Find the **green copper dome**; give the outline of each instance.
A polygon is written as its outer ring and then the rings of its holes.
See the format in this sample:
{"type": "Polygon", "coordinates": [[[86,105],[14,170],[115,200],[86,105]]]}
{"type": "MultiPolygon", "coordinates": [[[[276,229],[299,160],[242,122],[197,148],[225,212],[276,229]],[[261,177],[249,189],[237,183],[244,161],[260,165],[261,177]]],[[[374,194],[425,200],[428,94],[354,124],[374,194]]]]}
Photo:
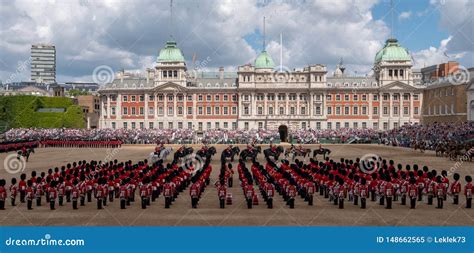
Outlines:
{"type": "Polygon", "coordinates": [[[266,51],[262,51],[255,61],[255,68],[262,68],[273,69],[275,66],[274,62],[271,57],[266,51]]]}
{"type": "Polygon", "coordinates": [[[400,45],[396,39],[388,39],[385,44],[384,48],[383,48],[376,54],[375,59],[375,63],[377,63],[381,61],[411,61],[411,58],[409,53],[408,50],[400,46],[400,45]]]}
{"type": "Polygon", "coordinates": [[[177,43],[174,41],[167,41],[165,48],[161,49],[159,55],[157,59],[157,62],[184,62],[185,60],[182,51],[177,47],[177,43]]]}

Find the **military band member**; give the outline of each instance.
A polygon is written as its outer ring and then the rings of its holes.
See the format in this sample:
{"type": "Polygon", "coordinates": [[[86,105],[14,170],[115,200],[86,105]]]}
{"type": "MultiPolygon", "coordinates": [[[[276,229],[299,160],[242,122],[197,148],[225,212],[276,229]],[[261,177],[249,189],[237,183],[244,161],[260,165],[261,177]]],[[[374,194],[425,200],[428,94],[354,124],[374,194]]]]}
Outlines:
{"type": "Polygon", "coordinates": [[[394,192],[394,188],[392,183],[391,180],[390,176],[386,176],[385,178],[386,182],[385,187],[386,207],[386,209],[392,209],[392,203],[394,192]]]}
{"type": "Polygon", "coordinates": [[[361,178],[361,183],[359,189],[359,193],[361,204],[361,209],[365,209],[366,207],[366,200],[368,196],[369,191],[368,188],[367,183],[365,178],[361,178]]]}
{"type": "Polygon", "coordinates": [[[190,190],[191,204],[192,208],[197,208],[198,201],[199,199],[199,195],[200,187],[198,182],[195,183],[190,186],[190,190]]]}
{"type": "Polygon", "coordinates": [[[16,178],[12,178],[11,181],[11,185],[9,189],[10,190],[10,194],[11,204],[12,206],[16,206],[16,199],[18,192],[18,186],[16,185],[17,181],[16,178]]]}
{"type": "Polygon", "coordinates": [[[53,180],[52,182],[51,180],[50,187],[48,189],[48,196],[47,194],[49,201],[51,210],[55,210],[55,204],[57,196],[57,189],[56,191],[57,182],[53,180]]]}
{"type": "Polygon", "coordinates": [[[316,187],[312,181],[309,181],[305,183],[306,195],[306,197],[308,201],[308,205],[312,206],[313,204],[314,195],[316,187]]]}
{"type": "Polygon", "coordinates": [[[275,191],[273,184],[267,182],[266,184],[265,182],[265,189],[267,201],[267,207],[270,209],[274,208],[273,207],[273,199],[275,191]]]}
{"type": "Polygon", "coordinates": [[[119,199],[120,197],[120,208],[122,209],[126,209],[126,205],[128,198],[128,191],[127,181],[125,180],[120,187],[119,193],[120,191],[119,199]]]}
{"type": "Polygon", "coordinates": [[[5,204],[7,197],[7,193],[5,188],[6,182],[4,179],[0,179],[0,210],[5,210],[5,204]]]}
{"type": "MultiPolygon", "coordinates": [[[[41,178],[38,177],[36,180],[36,185],[35,183],[33,188],[34,192],[34,196],[36,200],[36,204],[37,206],[41,206],[42,204],[42,197],[44,194],[44,189],[43,187],[41,178]]],[[[46,199],[48,197],[47,195],[46,199]]]]}
{"type": "Polygon", "coordinates": [[[472,208],[472,195],[474,191],[474,186],[472,183],[472,177],[468,175],[468,176],[465,177],[466,184],[464,193],[466,198],[466,208],[472,208]]]}
{"type": "Polygon", "coordinates": [[[461,184],[459,180],[460,180],[460,176],[458,173],[454,173],[453,177],[454,181],[451,186],[450,189],[450,193],[452,194],[453,198],[453,204],[458,205],[459,203],[459,195],[461,192],[461,184]]]}
{"type": "Polygon", "coordinates": [[[148,178],[144,178],[143,180],[143,184],[141,185],[140,189],[141,205],[142,209],[146,209],[148,196],[148,178]]]}
{"type": "Polygon", "coordinates": [[[443,203],[445,198],[446,192],[446,185],[444,184],[441,176],[437,176],[436,179],[437,184],[435,186],[436,195],[437,199],[437,207],[438,209],[442,209],[443,207],[443,203]]]}
{"type": "Polygon", "coordinates": [[[410,199],[410,207],[411,209],[415,209],[418,195],[418,189],[417,180],[413,177],[411,177],[409,182],[411,183],[408,186],[408,195],[410,199]]]}
{"type": "Polygon", "coordinates": [[[32,210],[32,205],[34,197],[33,181],[29,180],[27,182],[27,187],[25,191],[26,198],[27,202],[27,208],[28,210],[32,210]]]}
{"type": "Polygon", "coordinates": [[[27,185],[26,178],[26,174],[21,174],[20,177],[19,187],[20,197],[20,201],[21,203],[25,203],[25,197],[26,193],[25,193],[27,185]]]}
{"type": "Polygon", "coordinates": [[[99,209],[99,210],[103,208],[104,188],[103,190],[102,184],[103,182],[101,178],[99,178],[98,181],[98,183],[95,190],[95,196],[97,203],[97,209],[99,209]]]}
{"type": "Polygon", "coordinates": [[[72,184],[72,187],[70,191],[70,195],[71,195],[73,209],[76,210],[78,209],[78,201],[80,194],[80,192],[78,184],[78,180],[76,179],[75,178],[72,184]]]}
{"type": "Polygon", "coordinates": [[[163,186],[163,195],[165,199],[165,208],[170,208],[171,202],[172,202],[173,194],[173,188],[171,183],[170,182],[166,182],[163,186]]]}
{"type": "Polygon", "coordinates": [[[254,193],[254,189],[253,185],[249,183],[245,188],[245,193],[247,204],[248,209],[251,209],[252,207],[252,202],[254,193]]]}
{"type": "Polygon", "coordinates": [[[225,208],[225,199],[227,192],[227,190],[225,184],[224,178],[222,178],[217,189],[218,193],[219,202],[220,204],[220,208],[225,208]]]}
{"type": "Polygon", "coordinates": [[[65,193],[65,185],[63,177],[60,177],[57,189],[58,195],[58,205],[61,206],[63,205],[63,201],[65,193]]]}
{"type": "Polygon", "coordinates": [[[297,194],[297,190],[295,186],[292,184],[291,183],[288,187],[287,193],[288,197],[288,204],[291,209],[293,209],[295,206],[295,198],[297,194]]]}
{"type": "Polygon", "coordinates": [[[401,205],[406,205],[406,202],[408,190],[409,180],[408,182],[406,173],[403,173],[402,176],[402,178],[400,182],[400,191],[401,201],[401,205]]]}

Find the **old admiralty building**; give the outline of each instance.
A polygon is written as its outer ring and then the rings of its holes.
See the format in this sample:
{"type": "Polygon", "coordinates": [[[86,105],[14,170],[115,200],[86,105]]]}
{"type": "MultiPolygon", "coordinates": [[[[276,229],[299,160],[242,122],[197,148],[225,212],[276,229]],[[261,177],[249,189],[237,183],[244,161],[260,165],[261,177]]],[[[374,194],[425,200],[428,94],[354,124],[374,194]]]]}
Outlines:
{"type": "Polygon", "coordinates": [[[309,65],[300,70],[286,71],[278,71],[272,58],[266,51],[262,51],[252,64],[240,65],[236,72],[227,72],[222,68],[215,72],[200,72],[187,69],[184,55],[175,41],[168,41],[160,52],[154,67],[146,70],[144,75],[129,74],[123,71],[118,73],[113,81],[102,86],[99,92],[101,99],[100,128],[191,128],[195,130],[222,129],[298,129],[302,128],[323,129],[358,128],[391,129],[407,123],[416,123],[420,121],[423,89],[418,80],[420,74],[412,70],[412,60],[408,51],[400,45],[396,39],[388,39],[383,47],[375,56],[372,74],[365,76],[348,76],[342,62],[336,66],[334,73],[328,73],[326,66],[321,64],[309,65]]]}

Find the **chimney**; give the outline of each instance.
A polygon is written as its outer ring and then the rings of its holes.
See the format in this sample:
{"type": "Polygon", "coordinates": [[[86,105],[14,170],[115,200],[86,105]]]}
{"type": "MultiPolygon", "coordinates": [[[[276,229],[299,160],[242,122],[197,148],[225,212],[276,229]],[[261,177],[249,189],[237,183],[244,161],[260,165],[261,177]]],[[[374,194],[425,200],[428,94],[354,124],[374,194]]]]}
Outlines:
{"type": "Polygon", "coordinates": [[[223,80],[224,78],[224,67],[220,67],[219,70],[219,76],[220,80],[223,80]]]}

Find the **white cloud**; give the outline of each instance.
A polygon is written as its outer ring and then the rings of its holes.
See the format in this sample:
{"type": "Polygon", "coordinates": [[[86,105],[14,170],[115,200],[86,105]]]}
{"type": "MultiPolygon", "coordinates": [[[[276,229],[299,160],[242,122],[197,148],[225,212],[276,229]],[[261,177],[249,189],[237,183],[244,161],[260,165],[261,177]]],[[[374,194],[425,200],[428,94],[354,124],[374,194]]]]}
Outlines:
{"type": "Polygon", "coordinates": [[[414,68],[420,68],[441,63],[454,60],[458,60],[462,58],[466,53],[448,54],[447,46],[454,37],[450,36],[448,38],[441,41],[439,47],[434,47],[432,46],[427,49],[421,50],[412,54],[414,61],[414,68]]]}
{"type": "Polygon", "coordinates": [[[268,50],[278,65],[279,61],[279,34],[283,31],[284,41],[284,65],[293,68],[318,63],[334,66],[342,56],[347,64],[355,69],[368,69],[373,63],[373,57],[388,36],[389,30],[383,21],[373,19],[371,10],[378,0],[330,1],[267,1],[262,5],[260,0],[231,1],[175,1],[173,27],[173,33],[169,24],[169,0],[116,1],[112,0],[104,1],[80,0],[36,1],[18,0],[3,2],[0,11],[0,37],[1,71],[0,79],[5,80],[14,70],[15,63],[29,57],[30,45],[36,43],[52,43],[56,45],[58,65],[58,80],[63,81],[87,78],[96,66],[109,65],[115,70],[123,68],[137,70],[152,67],[159,51],[172,33],[176,39],[190,66],[193,53],[197,55],[197,60],[212,59],[205,68],[210,69],[222,66],[230,68],[253,61],[260,50],[253,47],[243,38],[261,29],[262,17],[267,16],[267,40],[268,50]]]}
{"type": "Polygon", "coordinates": [[[412,12],[410,11],[404,11],[406,12],[401,12],[398,18],[402,21],[402,20],[406,20],[410,18],[412,16],[412,12]]]}

